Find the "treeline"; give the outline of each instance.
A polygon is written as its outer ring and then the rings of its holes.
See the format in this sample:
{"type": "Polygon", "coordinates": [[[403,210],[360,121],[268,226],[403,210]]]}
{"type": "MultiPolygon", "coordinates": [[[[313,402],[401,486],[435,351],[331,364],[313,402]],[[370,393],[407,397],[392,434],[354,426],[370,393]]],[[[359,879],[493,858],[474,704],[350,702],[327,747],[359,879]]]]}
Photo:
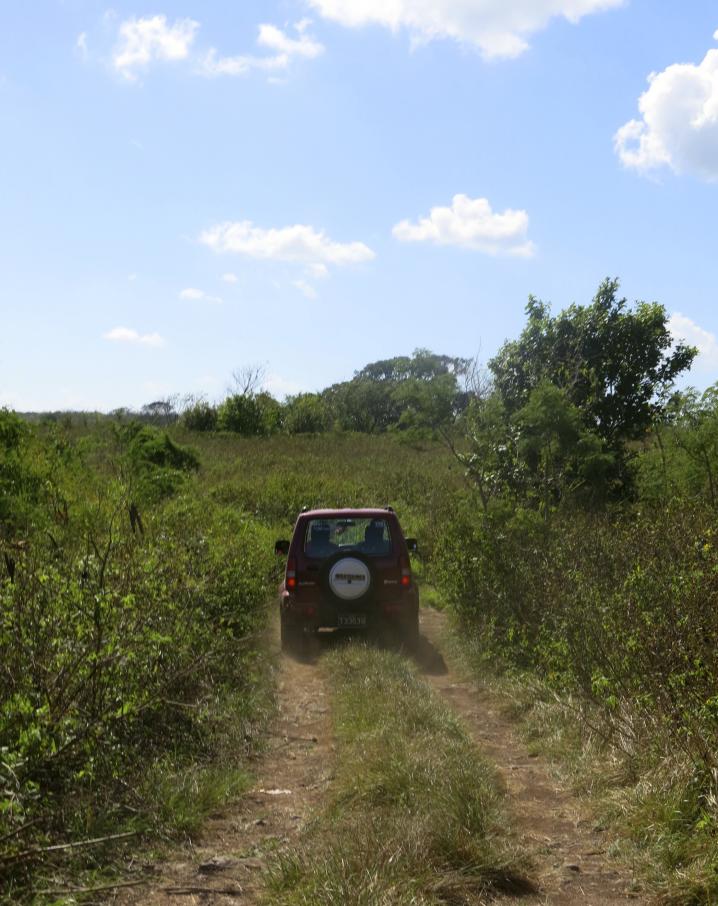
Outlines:
{"type": "MultiPolygon", "coordinates": [[[[113,418],[121,421],[136,420],[164,426],[176,424],[195,432],[229,432],[247,437],[268,436],[279,433],[295,434],[315,434],[337,431],[359,432],[373,434],[391,431],[412,431],[426,434],[455,421],[466,409],[470,396],[466,384],[472,372],[471,360],[435,354],[425,349],[418,349],[410,356],[402,356],[369,364],[359,371],[350,380],[335,384],[320,392],[296,394],[280,401],[262,388],[262,369],[253,366],[237,370],[233,376],[234,387],[221,402],[212,403],[203,398],[174,396],[147,404],[138,411],[119,409],[110,414],[113,418]]],[[[62,421],[63,415],[57,412],[51,418],[62,421]]]]}

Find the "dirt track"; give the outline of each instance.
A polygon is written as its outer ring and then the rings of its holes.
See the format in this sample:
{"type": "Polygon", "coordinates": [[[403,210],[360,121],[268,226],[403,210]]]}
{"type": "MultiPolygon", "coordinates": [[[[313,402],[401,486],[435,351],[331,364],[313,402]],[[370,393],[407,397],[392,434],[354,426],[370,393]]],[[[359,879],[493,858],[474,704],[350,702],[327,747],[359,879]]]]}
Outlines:
{"type": "Polygon", "coordinates": [[[240,802],[209,821],[197,842],[177,855],[176,860],[149,867],[156,875],[150,885],[130,889],[113,901],[134,906],[189,906],[257,903],[264,886],[262,881],[267,855],[296,836],[319,805],[331,776],[333,762],[328,696],[322,676],[316,665],[301,663],[290,657],[281,657],[278,689],[279,709],[265,753],[253,770],[257,781],[240,802]]]}
{"type": "MultiPolygon", "coordinates": [[[[496,697],[459,677],[447,667],[429,665],[427,679],[461,716],[481,751],[494,763],[510,797],[513,823],[519,838],[530,854],[535,865],[541,897],[521,897],[521,903],[530,906],[541,904],[596,906],[649,902],[639,894],[630,872],[611,863],[606,854],[608,842],[596,827],[577,798],[559,785],[545,759],[530,756],[526,744],[520,740],[514,723],[496,697]]],[[[422,631],[434,650],[440,650],[445,619],[441,613],[422,611],[422,631]]]]}
{"type": "MultiPolygon", "coordinates": [[[[256,783],[240,802],[208,821],[199,839],[165,863],[137,867],[145,879],[150,871],[151,883],[119,891],[109,902],[138,906],[223,906],[230,903],[257,904],[264,890],[263,877],[267,856],[291,841],[321,805],[334,767],[328,691],[318,666],[285,656],[280,658],[279,711],[265,755],[255,767],[256,783]]],[[[422,640],[416,660],[424,676],[464,720],[481,751],[493,761],[510,797],[513,824],[519,839],[532,858],[541,895],[520,898],[526,906],[542,904],[594,906],[649,902],[635,890],[631,873],[612,864],[606,855],[607,840],[597,831],[575,797],[558,787],[549,765],[543,759],[531,757],[517,734],[515,725],[494,697],[452,672],[440,652],[444,616],[434,611],[422,611],[422,640]]]]}

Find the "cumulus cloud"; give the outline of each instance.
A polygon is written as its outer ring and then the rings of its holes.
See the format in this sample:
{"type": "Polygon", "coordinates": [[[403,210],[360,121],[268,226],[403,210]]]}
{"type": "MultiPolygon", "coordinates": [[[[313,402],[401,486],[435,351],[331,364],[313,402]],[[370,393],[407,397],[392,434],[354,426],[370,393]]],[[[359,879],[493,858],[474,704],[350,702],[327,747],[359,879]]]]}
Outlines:
{"type": "Polygon", "coordinates": [[[121,23],[119,29],[119,38],[113,54],[113,67],[128,80],[136,80],[138,71],[146,68],[155,61],[167,62],[187,60],[200,23],[190,19],[181,19],[170,25],[163,14],[142,18],[131,18],[121,23]]]}
{"type": "Polygon", "coordinates": [[[137,331],[133,329],[124,327],[116,327],[103,334],[103,338],[110,341],[127,343],[159,348],[165,345],[165,339],[156,333],[148,334],[141,334],[137,331]]]}
{"type": "MultiPolygon", "coordinates": [[[[653,73],[648,77],[649,87],[640,97],[638,103],[640,119],[632,119],[619,129],[614,136],[614,147],[624,165],[642,172],[648,172],[666,166],[678,173],[689,172],[709,181],[718,181],[718,49],[712,48],[706,54],[702,62],[696,65],[688,63],[670,65],[659,73],[653,73]]],[[[718,41],[718,30],[713,38],[718,41]]]]}
{"type": "Polygon", "coordinates": [[[200,289],[191,287],[182,290],[179,295],[180,299],[194,301],[202,301],[217,304],[222,304],[223,300],[219,297],[211,295],[200,289]]]}
{"type": "Polygon", "coordinates": [[[393,234],[396,239],[406,242],[432,242],[439,245],[453,245],[495,256],[500,255],[531,257],[535,252],[535,245],[526,238],[529,220],[527,211],[507,209],[502,213],[494,213],[487,198],[472,199],[465,194],[456,194],[453,199],[451,207],[434,207],[428,216],[415,223],[405,220],[394,226],[393,234]]]}
{"type": "Polygon", "coordinates": [[[324,17],[351,27],[378,24],[394,30],[407,28],[415,40],[426,41],[437,38],[448,38],[477,46],[486,58],[515,57],[528,48],[528,38],[537,31],[545,27],[552,18],[562,17],[575,24],[584,16],[620,6],[624,0],[309,0],[310,4],[324,17]]]}
{"type": "Polygon", "coordinates": [[[207,76],[219,76],[223,75],[240,76],[255,70],[274,72],[288,69],[292,62],[297,58],[312,59],[321,55],[324,51],[323,45],[307,34],[308,20],[303,20],[294,26],[297,37],[292,37],[277,27],[267,23],[259,25],[257,46],[270,52],[264,55],[221,56],[217,50],[213,48],[209,51],[200,65],[199,72],[207,76]]]}
{"type": "Polygon", "coordinates": [[[235,253],[258,259],[303,263],[309,265],[339,266],[365,262],[373,259],[376,255],[368,246],[360,242],[341,243],[332,240],[322,231],[315,230],[312,226],[299,224],[287,227],[266,229],[256,226],[250,221],[226,222],[212,227],[201,234],[198,241],[215,251],[235,253]]]}
{"type": "Polygon", "coordinates": [[[226,283],[231,284],[236,284],[238,281],[238,277],[233,273],[226,273],[222,276],[222,280],[226,283]]]}
{"type": "Polygon", "coordinates": [[[675,341],[681,341],[697,348],[700,353],[695,364],[700,368],[707,368],[714,369],[718,368],[718,340],[714,334],[701,327],[690,318],[677,312],[672,314],[668,322],[669,329],[675,341]]]}

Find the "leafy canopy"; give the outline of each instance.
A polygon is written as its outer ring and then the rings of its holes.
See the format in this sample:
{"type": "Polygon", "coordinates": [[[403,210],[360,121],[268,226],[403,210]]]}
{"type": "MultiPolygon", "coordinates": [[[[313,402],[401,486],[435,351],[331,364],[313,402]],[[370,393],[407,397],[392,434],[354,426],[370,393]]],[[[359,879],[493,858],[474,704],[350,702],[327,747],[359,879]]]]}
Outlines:
{"type": "Polygon", "coordinates": [[[572,305],[553,317],[548,306],[531,296],[526,309],[528,321],[519,338],[505,343],[489,364],[497,390],[510,415],[527,405],[530,394],[545,380],[567,393],[567,398],[579,411],[584,425],[599,434],[613,449],[647,432],[660,407],[662,398],[678,376],[690,367],[698,350],[683,344],[674,344],[665,307],[657,303],[638,302],[631,308],[625,298],[618,298],[619,281],[607,279],[600,286],[591,304],[586,306],[572,305]]]}

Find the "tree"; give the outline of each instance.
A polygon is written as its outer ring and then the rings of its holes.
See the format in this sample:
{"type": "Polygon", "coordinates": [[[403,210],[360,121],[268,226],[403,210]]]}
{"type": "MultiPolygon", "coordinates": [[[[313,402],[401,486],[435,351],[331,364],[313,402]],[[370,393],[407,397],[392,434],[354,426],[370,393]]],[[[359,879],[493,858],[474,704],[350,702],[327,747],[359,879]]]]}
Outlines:
{"type": "Polygon", "coordinates": [[[553,318],[547,305],[530,296],[526,310],[528,321],[518,340],[506,342],[489,364],[497,390],[511,415],[527,404],[530,393],[546,380],[565,392],[567,400],[577,407],[584,426],[602,438],[613,451],[622,452],[627,442],[642,437],[649,428],[661,407],[660,401],[678,376],[689,368],[697,352],[693,347],[673,341],[665,308],[657,303],[638,302],[631,308],[625,298],[618,299],[619,281],[606,279],[600,286],[592,303],[587,306],[572,305],[553,318]]]}
{"type": "Polygon", "coordinates": [[[709,499],[714,508],[718,503],[718,384],[708,388],[701,396],[693,388],[681,396],[677,402],[677,415],[674,422],[673,435],[678,445],[687,455],[704,479],[703,488],[707,487],[709,499]]]}
{"type": "Polygon", "coordinates": [[[235,369],[231,374],[232,383],[227,392],[231,395],[236,394],[242,396],[256,396],[265,380],[266,376],[266,367],[261,364],[250,364],[235,369]]]}
{"type": "Polygon", "coordinates": [[[179,416],[177,410],[179,398],[176,394],[165,399],[158,400],[142,406],[141,413],[142,418],[157,425],[165,426],[170,424],[177,420],[179,416]]]}
{"type": "Polygon", "coordinates": [[[181,424],[189,430],[201,432],[212,431],[216,430],[218,417],[217,408],[202,398],[193,400],[184,410],[181,417],[181,424]]]}
{"type": "Polygon", "coordinates": [[[463,427],[469,447],[468,451],[459,450],[448,434],[446,438],[454,454],[465,467],[469,478],[476,485],[484,512],[488,511],[490,501],[507,488],[516,486],[517,471],[516,434],[509,422],[500,396],[494,392],[483,392],[474,396],[470,401],[463,427]]]}
{"type": "Polygon", "coordinates": [[[604,442],[597,434],[583,427],[580,412],[569,400],[567,392],[544,380],[531,393],[525,406],[513,415],[512,420],[517,429],[516,438],[517,458],[527,479],[525,491],[529,497],[536,497],[545,519],[565,496],[588,492],[590,497],[602,499],[607,495],[614,463],[614,456],[605,449],[604,442]]]}
{"type": "Polygon", "coordinates": [[[337,421],[345,429],[372,433],[393,429],[436,429],[447,424],[466,408],[468,395],[459,383],[469,368],[470,360],[435,354],[426,349],[418,349],[410,356],[402,356],[370,363],[356,373],[351,381],[336,384],[323,393],[337,421]]]}
{"type": "Polygon", "coordinates": [[[286,431],[291,434],[314,433],[320,433],[327,430],[329,421],[327,408],[322,395],[315,393],[305,393],[288,397],[284,404],[283,424],[286,431]]]}
{"type": "Polygon", "coordinates": [[[440,429],[451,424],[464,407],[462,395],[458,394],[455,375],[448,373],[437,375],[429,380],[413,377],[400,382],[392,392],[392,398],[401,411],[397,425],[398,429],[440,429]]]}
{"type": "Polygon", "coordinates": [[[383,432],[398,421],[401,411],[392,397],[393,384],[379,382],[364,378],[355,377],[353,380],[334,385],[324,391],[323,397],[336,422],[343,430],[371,433],[383,432]]]}
{"type": "Polygon", "coordinates": [[[32,508],[37,499],[42,485],[40,473],[29,454],[28,447],[31,435],[28,425],[15,413],[5,408],[0,408],[0,541],[3,537],[11,536],[30,520],[32,508]]]}
{"type": "Polygon", "coordinates": [[[466,359],[436,354],[425,348],[416,348],[411,357],[402,356],[370,363],[354,375],[355,379],[397,383],[413,379],[429,381],[443,375],[452,375],[457,378],[466,372],[470,365],[470,360],[466,359]]]}
{"type": "Polygon", "coordinates": [[[227,397],[220,405],[217,410],[217,426],[218,430],[231,431],[246,436],[260,436],[272,433],[281,427],[282,407],[269,393],[263,392],[256,395],[233,394],[227,397]]]}
{"type": "Polygon", "coordinates": [[[234,394],[227,397],[219,406],[217,412],[217,426],[219,430],[230,431],[247,436],[260,435],[264,433],[264,427],[261,408],[255,397],[238,394],[234,394]]]}

